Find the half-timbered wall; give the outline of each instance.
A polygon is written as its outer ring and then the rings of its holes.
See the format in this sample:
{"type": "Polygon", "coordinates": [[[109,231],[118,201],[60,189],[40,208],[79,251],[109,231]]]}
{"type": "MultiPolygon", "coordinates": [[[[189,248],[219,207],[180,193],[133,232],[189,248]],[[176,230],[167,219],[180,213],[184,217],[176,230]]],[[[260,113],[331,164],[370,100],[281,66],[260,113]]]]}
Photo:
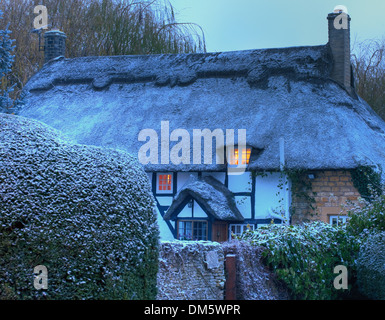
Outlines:
{"type": "MultiPolygon", "coordinates": [[[[164,221],[163,216],[172,202],[175,195],[189,180],[192,176],[196,178],[211,175],[226,186],[233,193],[236,204],[239,210],[246,220],[240,224],[245,225],[249,224],[253,228],[259,225],[270,223],[272,218],[269,214],[273,208],[277,213],[284,205],[285,201],[291,201],[288,199],[289,194],[279,187],[282,183],[282,177],[280,173],[268,173],[265,175],[254,175],[250,172],[246,172],[241,175],[228,175],[224,172],[181,172],[167,173],[169,172],[153,173],[148,172],[148,176],[152,182],[153,192],[157,203],[158,219],[160,230],[162,240],[172,240],[178,237],[177,229],[178,221],[182,220],[187,219],[195,221],[207,221],[209,240],[216,241],[214,233],[217,234],[218,227],[197,202],[193,200],[185,206],[178,216],[177,221],[164,221]],[[168,192],[163,190],[159,191],[158,188],[160,174],[172,174],[172,188],[168,192]]],[[[235,228],[236,223],[229,222],[233,230],[244,229],[244,228],[235,228]]],[[[274,219],[275,223],[280,223],[280,220],[274,219]]]]}

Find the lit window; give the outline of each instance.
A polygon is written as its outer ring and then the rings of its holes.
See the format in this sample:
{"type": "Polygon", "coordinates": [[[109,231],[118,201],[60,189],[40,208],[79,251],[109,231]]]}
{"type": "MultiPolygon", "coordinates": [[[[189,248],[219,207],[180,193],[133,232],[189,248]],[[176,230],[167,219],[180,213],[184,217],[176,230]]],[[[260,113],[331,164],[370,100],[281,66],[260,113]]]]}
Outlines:
{"type": "Polygon", "coordinates": [[[158,191],[165,192],[169,191],[170,193],[172,190],[172,174],[159,174],[158,177],[158,191]]]}
{"type": "Polygon", "coordinates": [[[335,226],[343,224],[347,222],[347,216],[330,216],[330,221],[329,219],[330,224],[335,226]]]}
{"type": "Polygon", "coordinates": [[[202,240],[206,241],[207,239],[208,229],[208,225],[207,221],[184,220],[183,220],[178,222],[178,239],[181,240],[193,240],[195,241],[202,240]]]}
{"type": "MultiPolygon", "coordinates": [[[[249,164],[250,157],[251,153],[251,148],[244,148],[246,149],[242,149],[241,164],[244,165],[249,164]]],[[[230,159],[229,164],[232,165],[238,165],[239,163],[239,150],[240,149],[236,148],[234,149],[234,153],[230,155],[230,159]]]]}
{"type": "Polygon", "coordinates": [[[244,232],[248,230],[253,231],[254,229],[254,225],[244,224],[230,224],[230,228],[229,226],[230,232],[230,238],[234,238],[234,236],[241,236],[243,233],[244,232]]]}

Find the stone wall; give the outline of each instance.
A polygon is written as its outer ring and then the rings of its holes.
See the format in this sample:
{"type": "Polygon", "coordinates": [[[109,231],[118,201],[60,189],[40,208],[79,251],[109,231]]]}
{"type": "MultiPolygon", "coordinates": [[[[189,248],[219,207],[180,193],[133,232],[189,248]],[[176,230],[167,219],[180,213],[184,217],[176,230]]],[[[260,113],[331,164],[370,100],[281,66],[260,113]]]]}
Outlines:
{"type": "Polygon", "coordinates": [[[224,253],[220,244],[215,242],[193,241],[162,241],[160,244],[158,280],[158,300],[223,300],[224,296],[225,275],[224,266],[224,253]]]}
{"type": "Polygon", "coordinates": [[[271,272],[264,264],[262,261],[262,253],[264,249],[262,247],[254,246],[247,242],[242,241],[232,240],[233,241],[223,243],[222,246],[226,256],[233,253],[236,257],[236,300],[288,300],[289,296],[285,288],[277,280],[276,275],[271,272]]]}
{"type": "Polygon", "coordinates": [[[293,210],[292,223],[297,223],[310,220],[320,220],[329,223],[330,216],[335,215],[343,215],[347,213],[348,206],[346,206],[349,201],[356,202],[360,195],[356,188],[354,187],[350,172],[342,170],[331,170],[327,171],[319,171],[311,173],[314,177],[314,179],[307,178],[310,173],[306,173],[306,177],[303,177],[308,184],[311,185],[311,189],[307,190],[308,198],[293,194],[292,204],[293,210]],[[312,205],[314,206],[314,210],[310,208],[309,198],[315,201],[312,205]]]}
{"type": "Polygon", "coordinates": [[[220,244],[215,242],[193,241],[161,241],[160,246],[158,281],[158,300],[221,300],[226,299],[226,287],[231,285],[226,280],[227,271],[225,261],[227,255],[235,255],[236,264],[235,295],[237,300],[274,300],[287,299],[287,294],[283,288],[279,287],[274,275],[264,266],[261,260],[261,248],[242,242],[233,240],[220,244]]]}

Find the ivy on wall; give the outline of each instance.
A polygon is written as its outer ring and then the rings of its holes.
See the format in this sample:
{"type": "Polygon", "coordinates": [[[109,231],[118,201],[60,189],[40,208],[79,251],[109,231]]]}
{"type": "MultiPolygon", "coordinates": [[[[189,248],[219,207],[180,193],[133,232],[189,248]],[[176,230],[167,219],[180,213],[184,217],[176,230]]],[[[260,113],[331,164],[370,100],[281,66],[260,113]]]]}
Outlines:
{"type": "MultiPolygon", "coordinates": [[[[287,176],[291,183],[291,191],[293,199],[300,199],[307,204],[308,209],[308,213],[311,217],[317,214],[316,207],[315,202],[316,204],[315,196],[316,198],[317,193],[313,191],[311,181],[308,177],[308,171],[304,169],[292,169],[284,168],[282,173],[287,176]]],[[[291,216],[295,215],[295,207],[292,205],[290,209],[291,216]]]]}
{"type": "Polygon", "coordinates": [[[381,194],[382,186],[381,175],[382,171],[381,167],[379,171],[375,171],[373,167],[369,166],[361,166],[357,168],[350,170],[351,175],[354,187],[355,187],[364,199],[370,200],[374,192],[376,194],[381,194]]]}
{"type": "MultiPolygon", "coordinates": [[[[292,199],[300,199],[307,204],[309,212],[307,213],[313,216],[317,214],[315,205],[316,201],[315,198],[317,193],[312,190],[312,185],[311,181],[308,177],[308,171],[304,169],[290,169],[285,167],[282,171],[278,171],[282,174],[281,175],[279,182],[277,186],[281,191],[288,190],[286,189],[291,188],[292,199]],[[288,181],[290,181],[290,185],[289,187],[288,181]],[[285,180],[285,176],[288,178],[285,180]]],[[[271,171],[267,172],[263,171],[261,172],[253,171],[252,176],[253,178],[258,176],[262,177],[266,177],[268,173],[272,174],[275,173],[271,171]]],[[[290,211],[291,218],[295,213],[295,207],[291,204],[290,211]]],[[[279,191],[276,196],[281,197],[278,203],[283,204],[284,199],[279,191]]]]}
{"type": "MultiPolygon", "coordinates": [[[[282,191],[286,190],[289,186],[287,181],[290,181],[291,194],[293,199],[295,199],[294,203],[299,202],[303,202],[307,204],[308,211],[307,214],[314,216],[318,214],[316,204],[316,199],[317,193],[312,190],[312,181],[308,178],[309,171],[305,169],[290,169],[286,167],[281,171],[281,178],[277,186],[282,191]],[[287,177],[286,183],[284,177],[286,176],[287,177]]],[[[383,185],[381,181],[381,170],[377,171],[372,167],[368,166],[361,166],[350,171],[354,187],[356,188],[362,197],[368,200],[375,194],[381,194],[381,192],[383,185]]],[[[273,172],[257,171],[252,171],[252,179],[258,176],[262,177],[266,177],[268,173],[273,174],[273,172]]],[[[292,204],[290,208],[290,216],[293,217],[296,213],[296,207],[292,204]]],[[[281,205],[283,202],[283,197],[278,191],[277,196],[282,198],[278,201],[281,205]]]]}

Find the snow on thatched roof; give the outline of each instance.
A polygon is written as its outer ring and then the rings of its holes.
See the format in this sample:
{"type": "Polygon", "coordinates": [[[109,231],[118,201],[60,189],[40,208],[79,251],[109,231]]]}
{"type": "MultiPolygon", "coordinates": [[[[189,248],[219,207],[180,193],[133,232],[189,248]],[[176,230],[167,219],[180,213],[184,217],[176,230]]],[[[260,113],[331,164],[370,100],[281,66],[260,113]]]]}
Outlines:
{"type": "MultiPolygon", "coordinates": [[[[139,132],[144,129],[155,129],[160,134],[161,121],[169,121],[170,130],[185,129],[192,135],[192,129],[223,129],[247,129],[247,144],[259,150],[259,155],[249,163],[250,169],[262,170],[279,169],[279,138],[285,138],[285,160],[288,168],[316,169],[349,169],[364,165],[385,165],[385,124],[362,99],[348,92],[329,77],[333,63],[329,46],[321,46],[211,53],[76,58],[72,59],[61,58],[48,63],[30,79],[24,90],[26,103],[19,111],[20,115],[37,119],[59,129],[79,143],[116,148],[135,154],[144,143],[137,140],[139,132]]],[[[215,170],[224,169],[219,165],[171,165],[147,164],[146,170],[172,171],[215,170]]]]}
{"type": "Polygon", "coordinates": [[[215,218],[219,220],[230,221],[243,221],[244,219],[236,206],[234,198],[232,194],[227,187],[211,176],[207,176],[200,179],[192,177],[189,182],[182,187],[175,196],[172,204],[169,208],[164,216],[165,221],[175,218],[183,208],[186,201],[193,199],[206,211],[215,218]]]}

